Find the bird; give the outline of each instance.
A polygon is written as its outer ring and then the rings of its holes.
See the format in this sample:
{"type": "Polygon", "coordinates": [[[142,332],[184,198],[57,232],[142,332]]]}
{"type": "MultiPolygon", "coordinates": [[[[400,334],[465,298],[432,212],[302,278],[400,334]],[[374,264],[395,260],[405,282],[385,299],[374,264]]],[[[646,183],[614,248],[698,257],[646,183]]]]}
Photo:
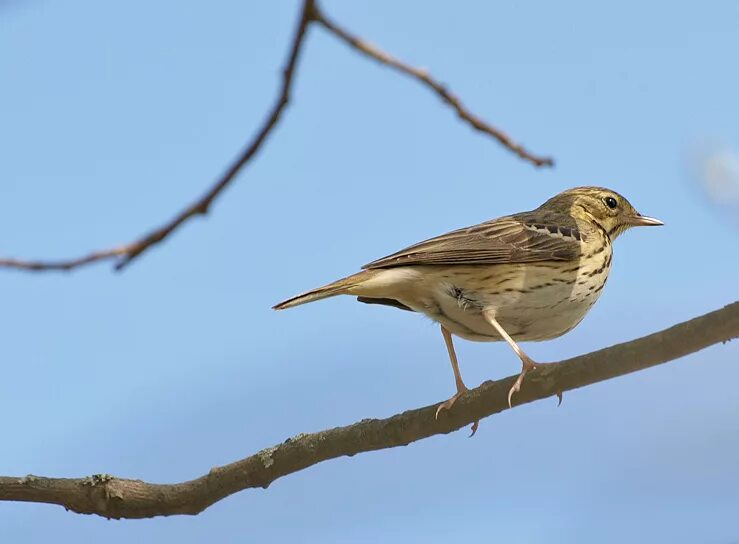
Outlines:
{"type": "MultiPolygon", "coordinates": [[[[612,243],[621,234],[631,227],[664,225],[657,219],[642,215],[621,194],[603,187],[585,186],[566,190],[552,197],[534,210],[501,217],[434,237],[364,265],[360,272],[277,303],[272,309],[280,310],[339,295],[353,295],[362,303],[383,305],[422,314],[439,324],[454,374],[456,393],[437,407],[436,418],[469,390],[462,379],[452,337],[484,342],[506,341],[521,361],[521,371],[508,393],[508,405],[512,406],[513,395],[520,391],[527,373],[544,363],[536,362],[521,349],[518,342],[551,340],[565,334],[578,325],[599,297],[606,283],[612,265],[612,243]]],[[[471,429],[474,435],[478,425],[476,421],[471,429]]]]}

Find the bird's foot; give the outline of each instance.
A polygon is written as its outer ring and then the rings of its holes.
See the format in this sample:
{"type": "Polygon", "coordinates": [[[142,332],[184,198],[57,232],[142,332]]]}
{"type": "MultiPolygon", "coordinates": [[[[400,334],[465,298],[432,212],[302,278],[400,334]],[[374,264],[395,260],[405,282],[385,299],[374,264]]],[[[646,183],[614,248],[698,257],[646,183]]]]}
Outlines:
{"type": "MultiPolygon", "coordinates": [[[[539,363],[524,355],[521,359],[522,361],[522,370],[518,377],[509,391],[508,396],[509,409],[512,407],[512,400],[513,394],[519,392],[524,379],[528,372],[551,363],[539,363]]],[[[560,403],[561,405],[562,396],[561,392],[557,394],[560,403]]]]}
{"type": "Polygon", "coordinates": [[[438,420],[439,414],[444,410],[450,410],[458,398],[459,398],[468,392],[468,389],[464,386],[458,389],[457,393],[447,400],[438,406],[434,417],[438,420]]]}
{"type": "Polygon", "coordinates": [[[520,374],[510,389],[508,393],[508,400],[509,408],[512,408],[512,398],[513,394],[519,392],[524,377],[528,369],[524,369],[520,374]]]}
{"type": "MultiPolygon", "coordinates": [[[[450,398],[446,401],[442,403],[438,406],[434,417],[438,420],[439,415],[442,411],[446,410],[450,410],[458,398],[459,398],[465,394],[469,391],[467,387],[462,384],[457,386],[457,393],[450,398]]],[[[474,422],[471,428],[471,432],[470,437],[474,436],[479,426],[479,420],[474,422]]]]}

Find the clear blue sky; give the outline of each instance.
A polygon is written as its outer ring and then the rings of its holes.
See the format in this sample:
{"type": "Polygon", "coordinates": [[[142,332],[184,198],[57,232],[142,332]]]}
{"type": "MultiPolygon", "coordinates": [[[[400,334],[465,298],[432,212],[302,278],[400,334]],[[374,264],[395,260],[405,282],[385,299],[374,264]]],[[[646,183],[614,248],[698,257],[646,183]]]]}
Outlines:
{"type": "MultiPolygon", "coordinates": [[[[2,440],[0,474],[78,477],[99,472],[160,482],[184,481],[292,436],[442,401],[454,391],[449,364],[438,329],[419,316],[341,298],[277,314],[269,306],[283,298],[354,271],[365,262],[446,230],[533,207],[560,190],[585,183],[609,186],[625,194],[641,212],[663,219],[665,228],[629,232],[617,241],[612,276],[601,300],[578,328],[559,340],[527,346],[537,360],[558,360],[652,332],[739,299],[739,225],[731,209],[712,205],[691,165],[692,152],[709,142],[739,150],[739,5],[735,2],[624,2],[609,4],[586,2],[472,2],[456,5],[422,2],[325,2],[327,11],[358,34],[447,81],[472,109],[537,152],[556,156],[555,170],[536,170],[461,123],[427,90],[355,54],[317,28],[311,30],[297,78],[292,105],[263,151],[204,219],[192,222],[121,275],[102,264],[70,275],[34,275],[2,270],[2,440]]],[[[0,504],[0,542],[63,542],[451,542],[464,539],[505,542],[737,542],[739,499],[739,344],[714,347],[673,363],[569,393],[560,409],[552,399],[486,419],[474,440],[463,431],[398,449],[331,461],[222,501],[199,516],[121,522],[74,515],[49,505],[0,504]]],[[[0,254],[19,257],[64,257],[130,240],[173,214],[206,188],[249,138],[271,104],[298,9],[298,2],[122,2],[20,0],[0,3],[0,254]]],[[[457,342],[466,383],[511,375],[520,365],[506,345],[457,342]]]]}

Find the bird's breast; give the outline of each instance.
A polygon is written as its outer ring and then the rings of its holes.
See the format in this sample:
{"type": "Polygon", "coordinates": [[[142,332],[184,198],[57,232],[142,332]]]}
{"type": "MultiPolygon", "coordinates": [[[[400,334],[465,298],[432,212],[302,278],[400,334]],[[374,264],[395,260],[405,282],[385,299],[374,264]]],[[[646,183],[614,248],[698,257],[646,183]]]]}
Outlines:
{"type": "Polygon", "coordinates": [[[599,297],[610,271],[611,255],[610,245],[605,245],[585,252],[578,261],[494,265],[456,266],[443,267],[426,277],[426,285],[415,293],[415,300],[403,302],[444,325],[450,332],[464,338],[479,341],[496,341],[502,339],[482,314],[482,310],[492,309],[499,323],[515,340],[534,341],[551,339],[566,333],[578,324],[599,297]]]}

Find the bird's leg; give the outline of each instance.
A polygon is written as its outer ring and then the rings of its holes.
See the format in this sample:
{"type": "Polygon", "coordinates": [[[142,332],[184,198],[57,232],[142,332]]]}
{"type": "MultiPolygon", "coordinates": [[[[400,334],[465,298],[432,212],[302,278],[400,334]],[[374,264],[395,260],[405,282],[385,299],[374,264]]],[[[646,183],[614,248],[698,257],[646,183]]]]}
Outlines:
{"type": "MultiPolygon", "coordinates": [[[[508,396],[508,400],[509,408],[512,407],[512,398],[513,394],[519,391],[525,376],[527,372],[534,369],[541,364],[534,361],[524,352],[498,322],[495,318],[494,312],[490,310],[484,310],[483,315],[488,322],[494,327],[501,336],[511,347],[518,356],[522,362],[522,370],[518,377],[509,391],[508,396]]],[[[561,404],[561,396],[560,401],[561,404]]]]}
{"type": "Polygon", "coordinates": [[[457,390],[456,394],[446,401],[438,406],[436,413],[436,417],[438,418],[439,413],[443,410],[451,409],[455,401],[461,396],[469,390],[464,383],[461,376],[451,334],[445,327],[441,326],[441,331],[445,341],[454,374],[456,389],[457,390]]]}
{"type": "MultiPolygon", "coordinates": [[[[441,330],[448,352],[454,375],[457,393],[443,403],[438,406],[435,416],[438,420],[439,413],[443,410],[447,410],[451,409],[456,400],[469,390],[464,383],[461,376],[455,351],[451,334],[442,324],[441,330]]],[[[474,435],[478,427],[479,421],[475,421],[471,429],[472,432],[470,436],[474,435]]]]}

